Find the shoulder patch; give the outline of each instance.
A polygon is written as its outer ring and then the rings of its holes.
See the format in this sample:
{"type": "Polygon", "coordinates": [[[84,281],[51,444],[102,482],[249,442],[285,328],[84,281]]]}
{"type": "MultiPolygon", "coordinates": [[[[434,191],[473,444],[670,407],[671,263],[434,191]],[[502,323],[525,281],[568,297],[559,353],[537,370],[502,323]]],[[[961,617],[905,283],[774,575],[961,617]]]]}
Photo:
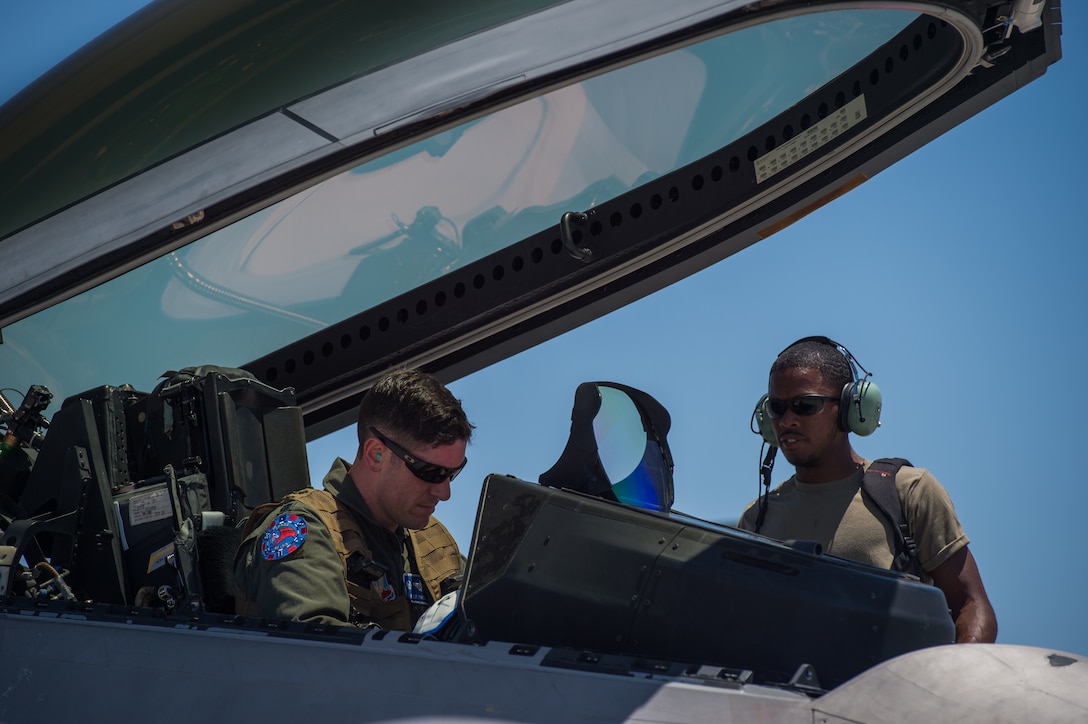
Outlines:
{"type": "Polygon", "coordinates": [[[307,536],[308,526],[304,518],[294,513],[285,513],[276,517],[262,536],[260,549],[262,558],[268,561],[279,560],[295,552],[301,548],[307,536]]]}

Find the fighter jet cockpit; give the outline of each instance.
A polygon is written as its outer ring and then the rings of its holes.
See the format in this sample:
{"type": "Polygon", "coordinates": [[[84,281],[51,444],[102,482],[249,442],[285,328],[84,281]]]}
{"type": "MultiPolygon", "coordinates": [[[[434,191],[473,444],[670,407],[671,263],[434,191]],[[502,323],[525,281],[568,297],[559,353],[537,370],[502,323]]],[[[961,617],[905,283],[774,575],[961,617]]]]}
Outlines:
{"type": "MultiPolygon", "coordinates": [[[[493,473],[483,483],[465,576],[456,604],[459,625],[434,638],[465,646],[503,640],[531,647],[550,646],[560,666],[577,666],[577,656],[638,656],[666,662],[708,661],[728,668],[737,679],[817,687],[839,684],[873,663],[920,647],[951,642],[954,634],[940,591],[906,576],[826,556],[808,546],[776,542],[674,511],[669,412],[648,393],[616,382],[585,382],[575,391],[569,440],[554,465],[536,483],[493,473]]],[[[67,398],[48,422],[41,413],[52,397],[43,386],[32,388],[19,406],[4,404],[5,449],[0,457],[0,513],[5,536],[0,551],[0,596],[72,610],[262,626],[234,615],[229,568],[238,526],[255,507],[308,484],[302,417],[291,389],[275,390],[242,370],[205,366],[168,373],[150,393],[106,385],[67,398]]]]}
{"type": "MultiPolygon", "coordinates": [[[[466,562],[448,628],[416,632],[257,618],[235,610],[233,562],[241,525],[257,507],[313,484],[306,448],[353,425],[362,396],[391,368],[420,368],[444,383],[460,381],[664,289],[778,234],[1042,75],[1062,57],[1060,0],[684,0],[472,0],[460,3],[346,3],[335,0],[154,0],[71,48],[0,104],[0,658],[0,721],[99,718],[103,691],[129,716],[188,723],[194,702],[218,719],[283,717],[380,721],[566,722],[879,721],[857,707],[927,716],[934,701],[950,721],[992,721],[1005,702],[988,701],[1000,685],[1022,700],[1085,690],[1073,658],[1003,647],[945,647],[955,636],[944,594],[910,575],[839,559],[809,543],[774,540],[681,512],[687,490],[723,484],[714,473],[673,480],[681,407],[670,412],[653,395],[595,368],[547,393],[574,400],[564,446],[565,405],[546,414],[560,437],[542,445],[517,425],[508,458],[465,472],[480,496],[462,495],[466,562]],[[311,689],[322,697],[247,695],[311,689]],[[932,680],[934,670],[977,674],[932,680]],[[533,471],[525,480],[492,467],[533,471]]],[[[952,164],[926,172],[971,174],[975,166],[952,164]]],[[[534,369],[522,386],[549,377],[534,369]]]]}

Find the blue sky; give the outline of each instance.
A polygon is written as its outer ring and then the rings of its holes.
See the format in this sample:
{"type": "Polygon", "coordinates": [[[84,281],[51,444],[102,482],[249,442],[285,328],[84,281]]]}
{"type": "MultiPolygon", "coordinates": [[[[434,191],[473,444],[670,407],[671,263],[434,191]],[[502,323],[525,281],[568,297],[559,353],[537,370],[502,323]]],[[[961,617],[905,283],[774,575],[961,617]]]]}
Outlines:
{"type": "MultiPolygon", "coordinates": [[[[1076,174],[1088,164],[1081,128],[1088,108],[1085,3],[1065,3],[1064,58],[1043,76],[842,197],[773,237],[644,300],[453,384],[478,430],[453,499],[437,510],[464,545],[470,538],[480,479],[494,471],[534,480],[554,463],[566,440],[575,387],[584,380],[608,379],[645,389],[669,409],[674,423],[669,438],[675,461],[676,509],[706,518],[733,520],[757,493],[759,439],[748,431],[750,411],[766,387],[767,368],[781,349],[800,337],[822,333],[846,345],[873,375],[884,396],[883,426],[870,437],[855,439],[855,448],[866,457],[901,456],[930,469],[951,493],[998,616],[1000,642],[1044,646],[1088,655],[1088,582],[1081,552],[1088,487],[1073,452],[1079,447],[1078,378],[1087,359],[1088,236],[1079,213],[1088,203],[1088,185],[1076,174]]],[[[322,469],[333,450],[350,458],[352,439],[311,446],[311,469],[322,469]]],[[[781,458],[774,473],[775,485],[792,472],[781,458]]]]}
{"type": "MultiPolygon", "coordinates": [[[[1088,237],[1078,213],[1088,204],[1088,186],[1076,173],[1088,165],[1082,120],[1088,112],[1088,50],[1083,33],[1088,21],[1085,3],[1066,2],[1062,60],[1037,80],[839,199],[776,235],[702,272],[588,325],[452,384],[477,428],[466,469],[437,513],[467,550],[482,479],[493,471],[534,480],[555,462],[566,441],[574,389],[585,380],[612,380],[646,390],[671,411],[677,510],[716,520],[734,520],[757,492],[759,439],[748,431],[749,414],[766,385],[767,367],[782,348],[803,335],[824,334],[845,344],[872,374],[885,396],[881,430],[854,443],[866,457],[901,456],[930,469],[951,493],[1000,621],[999,642],[1042,646],[1088,655],[1088,626],[1083,613],[1088,595],[1081,530],[1088,505],[1088,487],[1073,454],[1079,445],[1078,376],[1088,355],[1085,337],[1088,314],[1088,237]]],[[[56,53],[104,30],[142,2],[7,1],[0,29],[0,99],[60,59],[56,53]]],[[[310,444],[312,477],[319,481],[333,455],[354,456],[354,431],[349,429],[310,444]]],[[[773,477],[777,485],[791,470],[781,459],[773,477]]]]}
{"type": "MultiPolygon", "coordinates": [[[[951,493],[999,618],[999,642],[1045,646],[1088,655],[1088,582],[1081,553],[1088,487],[1073,452],[1081,445],[1077,409],[1080,367],[1087,360],[1088,236],[1079,213],[1088,202],[1087,184],[1075,174],[1088,165],[1081,120],[1088,111],[1085,4],[1066,3],[1063,59],[1048,74],[781,233],[640,302],[453,384],[478,429],[453,499],[437,511],[464,545],[470,538],[480,479],[494,471],[534,480],[554,463],[566,440],[575,387],[584,380],[608,379],[645,389],[669,409],[674,423],[669,438],[675,461],[676,509],[716,520],[735,519],[757,492],[759,439],[748,431],[750,411],[766,387],[767,368],[781,349],[800,337],[822,333],[846,345],[873,374],[884,395],[883,427],[854,445],[866,457],[901,456],[930,469],[951,493]]],[[[333,451],[350,458],[352,438],[311,446],[311,469],[323,469],[333,451]]],[[[792,471],[781,458],[774,473],[776,485],[792,471]]]]}

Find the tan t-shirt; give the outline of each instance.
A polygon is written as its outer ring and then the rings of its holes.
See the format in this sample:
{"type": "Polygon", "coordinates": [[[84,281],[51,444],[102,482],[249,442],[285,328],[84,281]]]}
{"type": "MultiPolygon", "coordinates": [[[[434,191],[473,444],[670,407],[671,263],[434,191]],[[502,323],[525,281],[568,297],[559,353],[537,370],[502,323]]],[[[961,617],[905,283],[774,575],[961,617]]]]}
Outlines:
{"type": "MultiPolygon", "coordinates": [[[[816,540],[823,545],[825,553],[886,569],[892,566],[895,538],[891,524],[872,501],[860,493],[864,470],[860,469],[847,478],[827,483],[802,483],[791,477],[770,493],[768,508],[761,534],[781,540],[816,540]]],[[[895,483],[910,530],[918,545],[918,558],[924,570],[930,572],[969,543],[957,517],[948,493],[928,471],[922,468],[904,466],[898,472],[895,483]]],[[[745,530],[754,530],[759,507],[756,500],[745,511],[738,526],[745,530]]]]}

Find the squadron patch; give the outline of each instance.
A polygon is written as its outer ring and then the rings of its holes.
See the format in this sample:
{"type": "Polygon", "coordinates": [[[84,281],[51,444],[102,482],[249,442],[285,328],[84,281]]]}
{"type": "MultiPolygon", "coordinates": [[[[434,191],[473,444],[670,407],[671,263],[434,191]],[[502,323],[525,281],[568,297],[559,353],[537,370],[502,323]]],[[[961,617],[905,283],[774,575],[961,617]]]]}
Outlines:
{"type": "Polygon", "coordinates": [[[261,556],[268,561],[279,560],[297,551],[303,544],[307,536],[308,527],[305,519],[294,513],[285,513],[278,516],[264,533],[261,540],[261,556]]]}

